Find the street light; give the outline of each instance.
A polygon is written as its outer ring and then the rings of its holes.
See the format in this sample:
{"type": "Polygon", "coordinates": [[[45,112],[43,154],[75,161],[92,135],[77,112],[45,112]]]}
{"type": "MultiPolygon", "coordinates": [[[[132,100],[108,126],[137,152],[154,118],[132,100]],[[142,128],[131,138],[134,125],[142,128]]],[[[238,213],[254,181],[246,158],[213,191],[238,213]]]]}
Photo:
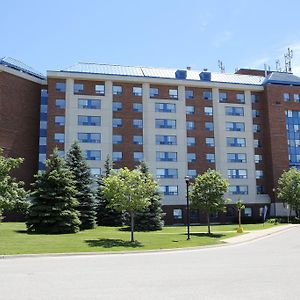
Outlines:
{"type": "Polygon", "coordinates": [[[276,194],[275,193],[276,189],[274,188],[271,190],[273,191],[274,203],[274,215],[276,218],[276,200],[275,197],[276,199],[276,194]]]}
{"type": "Polygon", "coordinates": [[[185,176],[186,188],[186,196],[187,202],[186,206],[187,216],[187,240],[190,240],[190,215],[189,198],[189,188],[190,178],[189,176],[185,176]]]}

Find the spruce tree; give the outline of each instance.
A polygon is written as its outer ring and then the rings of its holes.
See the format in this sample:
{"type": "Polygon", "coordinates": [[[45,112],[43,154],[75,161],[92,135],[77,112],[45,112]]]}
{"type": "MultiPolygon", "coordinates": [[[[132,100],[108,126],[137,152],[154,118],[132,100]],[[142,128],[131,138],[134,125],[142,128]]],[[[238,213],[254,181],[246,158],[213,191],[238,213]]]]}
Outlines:
{"type": "Polygon", "coordinates": [[[96,194],[97,208],[97,224],[100,226],[122,226],[123,224],[123,214],[122,212],[118,212],[113,209],[108,207],[108,201],[104,195],[103,193],[103,189],[104,179],[110,175],[113,166],[108,155],[105,162],[104,166],[104,170],[105,174],[99,177],[98,181],[97,182],[98,186],[96,194]]]}
{"type": "Polygon", "coordinates": [[[94,228],[96,225],[96,206],[94,194],[92,188],[93,181],[91,173],[89,168],[84,157],[81,149],[77,142],[76,142],[71,145],[70,151],[68,151],[66,160],[67,164],[73,175],[75,183],[76,193],[76,199],[78,200],[79,204],[77,208],[80,214],[80,219],[81,223],[80,228],[81,230],[94,228]]]}
{"type": "MultiPolygon", "coordinates": [[[[152,195],[150,199],[150,205],[140,212],[136,213],[135,218],[135,230],[140,231],[150,231],[161,230],[164,224],[163,219],[165,215],[165,213],[163,213],[161,202],[161,197],[157,190],[152,194],[152,195]]],[[[138,168],[142,173],[146,175],[149,174],[149,170],[145,162],[141,162],[140,166],[138,168]]]]}
{"type": "Polygon", "coordinates": [[[74,233],[79,231],[80,221],[78,212],[76,209],[78,203],[75,197],[76,195],[76,191],[74,187],[73,175],[67,166],[63,158],[59,157],[58,151],[56,148],[53,153],[46,162],[46,170],[38,173],[36,176],[36,180],[33,184],[32,201],[29,211],[28,218],[26,223],[28,232],[31,233],[49,233],[53,234],[68,233],[74,233]]]}

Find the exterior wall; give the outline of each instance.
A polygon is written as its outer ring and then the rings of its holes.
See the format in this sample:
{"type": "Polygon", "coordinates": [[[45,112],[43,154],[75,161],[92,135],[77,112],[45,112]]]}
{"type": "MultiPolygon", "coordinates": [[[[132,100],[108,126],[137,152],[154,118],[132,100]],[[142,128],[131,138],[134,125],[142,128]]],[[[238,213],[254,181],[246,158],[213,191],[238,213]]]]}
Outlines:
{"type": "Polygon", "coordinates": [[[0,69],[0,147],[4,149],[5,153],[9,156],[16,157],[23,157],[24,161],[20,168],[14,171],[12,175],[25,182],[28,189],[33,179],[33,175],[37,173],[38,167],[39,126],[40,101],[41,85],[37,80],[30,81],[30,76],[19,76],[19,72],[15,71],[10,73],[0,69]]]}

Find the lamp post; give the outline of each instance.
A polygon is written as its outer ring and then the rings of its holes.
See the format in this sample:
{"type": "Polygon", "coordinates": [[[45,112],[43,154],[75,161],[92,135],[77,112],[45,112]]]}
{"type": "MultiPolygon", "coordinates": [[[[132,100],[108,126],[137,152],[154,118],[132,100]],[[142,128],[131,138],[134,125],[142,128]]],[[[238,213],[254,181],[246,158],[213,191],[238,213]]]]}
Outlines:
{"type": "Polygon", "coordinates": [[[276,198],[275,200],[276,196],[275,193],[276,189],[274,188],[271,190],[273,191],[274,203],[274,215],[276,218],[276,198]]]}
{"type": "Polygon", "coordinates": [[[189,198],[189,188],[190,178],[189,176],[185,176],[186,188],[186,196],[187,202],[186,206],[187,216],[187,240],[190,240],[190,215],[189,198]]]}

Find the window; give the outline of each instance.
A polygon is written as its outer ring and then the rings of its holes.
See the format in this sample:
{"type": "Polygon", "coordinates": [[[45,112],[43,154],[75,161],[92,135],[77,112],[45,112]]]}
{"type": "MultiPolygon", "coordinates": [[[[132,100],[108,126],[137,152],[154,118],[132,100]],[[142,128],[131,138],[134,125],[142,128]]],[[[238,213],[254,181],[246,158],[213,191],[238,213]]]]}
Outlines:
{"type": "Polygon", "coordinates": [[[135,135],[134,137],[133,135],[133,144],[142,145],[143,145],[143,136],[139,135],[135,135]]]}
{"type": "Polygon", "coordinates": [[[203,99],[208,100],[212,100],[212,92],[210,91],[204,91],[203,94],[203,99]]]}
{"type": "Polygon", "coordinates": [[[256,177],[256,179],[262,179],[263,177],[263,171],[261,170],[257,170],[255,171],[256,177]]]}
{"type": "Polygon", "coordinates": [[[113,85],[112,92],[113,90],[113,95],[121,95],[123,91],[123,90],[122,86],[113,85]]]}
{"type": "Polygon", "coordinates": [[[40,121],[40,129],[47,129],[47,121],[40,121]]]}
{"type": "Polygon", "coordinates": [[[233,179],[246,179],[247,177],[247,170],[245,169],[228,169],[227,172],[228,178],[233,179]]]}
{"type": "Polygon", "coordinates": [[[63,109],[65,108],[65,99],[56,99],[55,104],[56,108],[63,109]]]}
{"type": "Polygon", "coordinates": [[[155,112],[168,112],[175,113],[176,111],[176,104],[164,103],[155,103],[155,112]]]}
{"type": "Polygon", "coordinates": [[[186,121],[186,128],[187,130],[191,130],[195,129],[195,122],[193,121],[186,121]]]}
{"type": "Polygon", "coordinates": [[[194,153],[187,153],[187,161],[190,163],[196,161],[196,154],[194,153]]]}
{"type": "Polygon", "coordinates": [[[186,113],[187,115],[191,115],[195,113],[195,107],[193,106],[186,106],[186,113]]]}
{"type": "Polygon", "coordinates": [[[101,107],[101,100],[95,99],[78,99],[78,108],[81,109],[100,109],[101,107]]]}
{"type": "Polygon", "coordinates": [[[215,163],[215,154],[211,153],[207,153],[206,156],[206,158],[207,162],[211,163],[215,163]]]}
{"type": "Polygon", "coordinates": [[[253,109],[252,112],[252,116],[253,118],[261,116],[260,115],[260,114],[259,110],[257,110],[253,109]]]}
{"type": "Polygon", "coordinates": [[[261,131],[260,125],[258,124],[253,124],[253,132],[256,133],[261,131]]]}
{"type": "Polygon", "coordinates": [[[196,141],[195,137],[187,137],[187,146],[195,146],[196,142],[196,141]]]}
{"type": "Polygon", "coordinates": [[[39,145],[46,145],[47,139],[46,141],[46,137],[39,137],[39,145]]]}
{"type": "Polygon", "coordinates": [[[159,89],[157,88],[150,88],[150,97],[158,97],[159,95],[159,89]]]}
{"type": "Polygon", "coordinates": [[[244,153],[227,153],[227,162],[232,163],[245,163],[246,161],[246,154],[244,153]]]}
{"type": "Polygon", "coordinates": [[[182,209],[173,209],[173,219],[176,220],[182,220],[183,216],[182,209]]]}
{"type": "Polygon", "coordinates": [[[169,98],[174,99],[178,99],[178,90],[176,89],[169,89],[169,98]]]}
{"type": "Polygon", "coordinates": [[[101,151],[99,150],[86,150],[85,153],[86,159],[89,160],[97,160],[97,161],[101,160],[101,151]]]}
{"type": "Polygon", "coordinates": [[[289,102],[290,100],[290,94],[288,93],[284,93],[283,96],[283,98],[285,102],[289,102]]]}
{"type": "Polygon", "coordinates": [[[113,128],[118,128],[122,127],[123,123],[122,119],[120,118],[113,118],[112,123],[113,121],[113,128]]]}
{"type": "Polygon", "coordinates": [[[193,99],[194,97],[194,92],[191,90],[185,90],[185,95],[186,99],[193,99]]]}
{"type": "Polygon", "coordinates": [[[55,124],[58,125],[63,126],[65,123],[65,117],[63,116],[55,116],[55,124]]]}
{"type": "Polygon", "coordinates": [[[260,163],[262,160],[262,155],[254,155],[255,164],[256,163],[260,163]]]}
{"type": "Polygon", "coordinates": [[[177,143],[177,136],[175,135],[156,135],[156,144],[159,145],[176,145],[177,143]]]}
{"type": "Polygon", "coordinates": [[[122,135],[113,135],[112,138],[112,143],[115,144],[121,144],[123,142],[123,138],[122,135]]]}
{"type": "Polygon", "coordinates": [[[237,92],[236,97],[237,102],[241,103],[245,103],[245,94],[243,93],[238,93],[237,92]]]}
{"type": "Polygon", "coordinates": [[[188,169],[187,172],[187,176],[194,178],[197,177],[197,173],[196,169],[188,169]]]}
{"type": "Polygon", "coordinates": [[[167,152],[157,151],[156,154],[156,161],[169,161],[176,162],[177,160],[177,152],[167,152]]]}
{"type": "Polygon", "coordinates": [[[134,119],[133,122],[133,127],[136,128],[143,128],[143,120],[141,119],[134,119]]]}
{"type": "Polygon", "coordinates": [[[210,147],[214,147],[215,146],[214,142],[214,138],[210,137],[206,138],[205,139],[206,146],[210,147]]]}
{"type": "Polygon", "coordinates": [[[103,84],[96,84],[95,87],[95,93],[101,95],[105,95],[105,85],[103,84]]]}
{"type": "Polygon", "coordinates": [[[165,128],[176,129],[176,120],[170,119],[156,119],[155,122],[155,127],[158,128],[165,128]]]}
{"type": "Polygon", "coordinates": [[[136,161],[140,162],[144,160],[144,153],[142,152],[135,152],[133,153],[134,159],[134,161],[136,161]]]}
{"type": "Polygon", "coordinates": [[[75,83],[74,86],[74,93],[82,93],[84,90],[84,84],[80,83],[75,83]]]}
{"type": "Polygon", "coordinates": [[[143,107],[142,103],[133,103],[133,111],[136,112],[142,112],[143,111],[143,107]]]}
{"type": "Polygon", "coordinates": [[[248,194],[248,186],[242,185],[230,185],[229,188],[229,194],[236,195],[241,195],[239,194],[243,195],[248,194]]]}
{"type": "Polygon", "coordinates": [[[257,139],[255,139],[254,138],[253,143],[254,148],[261,148],[262,144],[261,146],[261,141],[257,139]]]}
{"type": "Polygon", "coordinates": [[[204,107],[204,114],[207,116],[212,116],[213,114],[213,107],[204,107]]]}
{"type": "Polygon", "coordinates": [[[300,95],[298,94],[294,94],[294,102],[298,102],[299,104],[300,100],[300,95]]]}
{"type": "Polygon", "coordinates": [[[244,210],[244,216],[247,217],[252,217],[252,208],[246,207],[244,210]]]}
{"type": "Polygon", "coordinates": [[[99,133],[78,133],[78,141],[81,143],[101,143],[101,134],[99,133]]]}
{"type": "Polygon", "coordinates": [[[265,188],[263,185],[258,185],[257,184],[256,189],[257,194],[265,194],[266,193],[265,188]]]}
{"type": "Polygon", "coordinates": [[[78,118],[78,125],[87,126],[100,126],[101,124],[101,117],[99,116],[87,116],[79,115],[78,118]]]}
{"type": "Polygon", "coordinates": [[[213,122],[205,122],[205,129],[208,131],[213,131],[214,129],[214,127],[213,122]]]}
{"type": "Polygon", "coordinates": [[[243,107],[225,107],[225,113],[226,115],[235,116],[244,116],[244,111],[243,107]]]}
{"type": "Polygon", "coordinates": [[[239,131],[244,132],[245,130],[245,123],[241,122],[226,122],[226,131],[239,131]]]}
{"type": "Polygon", "coordinates": [[[163,186],[159,186],[159,192],[164,194],[165,195],[172,195],[170,196],[178,195],[178,186],[174,185],[161,185],[163,186]]]}
{"type": "Polygon", "coordinates": [[[65,139],[64,133],[55,133],[54,136],[54,141],[58,143],[64,143],[64,139],[65,139]]]}
{"type": "Polygon", "coordinates": [[[228,96],[226,92],[220,92],[219,95],[219,102],[227,102],[228,100],[228,96]]]}
{"type": "Polygon", "coordinates": [[[245,138],[241,138],[227,137],[227,147],[246,147],[246,140],[245,138]]]}
{"type": "Polygon", "coordinates": [[[123,157],[123,153],[121,152],[113,152],[112,155],[112,159],[114,162],[119,161],[121,161],[123,157]]]}
{"type": "Polygon", "coordinates": [[[133,87],[133,88],[132,92],[134,96],[142,96],[142,87],[133,87]]]}
{"type": "Polygon", "coordinates": [[[94,177],[99,177],[101,174],[101,168],[90,168],[91,175],[94,177]]]}
{"type": "Polygon", "coordinates": [[[255,94],[251,94],[251,102],[254,103],[258,103],[259,99],[258,95],[255,94]]]}
{"type": "Polygon", "coordinates": [[[156,178],[160,179],[171,178],[171,179],[178,178],[178,169],[169,169],[157,168],[156,171],[156,178]]]}
{"type": "Polygon", "coordinates": [[[112,102],[112,108],[114,112],[119,111],[121,111],[123,106],[122,103],[123,102],[112,102]]]}
{"type": "Polygon", "coordinates": [[[62,82],[57,82],[55,85],[56,91],[59,92],[65,92],[66,86],[66,84],[62,82]]]}

